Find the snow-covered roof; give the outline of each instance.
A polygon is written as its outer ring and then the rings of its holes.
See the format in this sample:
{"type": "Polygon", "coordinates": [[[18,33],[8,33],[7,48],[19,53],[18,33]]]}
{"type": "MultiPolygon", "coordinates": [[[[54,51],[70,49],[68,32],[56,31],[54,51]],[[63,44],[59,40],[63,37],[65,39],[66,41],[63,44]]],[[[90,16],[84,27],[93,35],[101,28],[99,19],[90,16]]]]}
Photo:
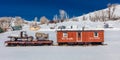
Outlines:
{"type": "MultiPolygon", "coordinates": [[[[78,31],[83,30],[82,28],[80,29],[57,29],[57,31],[78,31]]],[[[105,30],[102,28],[85,28],[84,27],[84,31],[91,30],[105,30]]]]}

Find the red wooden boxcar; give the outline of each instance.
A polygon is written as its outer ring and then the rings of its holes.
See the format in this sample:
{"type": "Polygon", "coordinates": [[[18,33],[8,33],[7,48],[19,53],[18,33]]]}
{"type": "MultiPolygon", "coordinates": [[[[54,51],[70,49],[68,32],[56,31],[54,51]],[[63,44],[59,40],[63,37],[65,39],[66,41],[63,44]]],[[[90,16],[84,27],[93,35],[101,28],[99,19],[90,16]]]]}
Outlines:
{"type": "Polygon", "coordinates": [[[102,44],[104,41],[104,30],[58,30],[57,33],[57,42],[59,45],[68,44],[72,45],[75,44],[73,45],[78,44],[83,44],[81,45],[88,44],[102,44]]]}

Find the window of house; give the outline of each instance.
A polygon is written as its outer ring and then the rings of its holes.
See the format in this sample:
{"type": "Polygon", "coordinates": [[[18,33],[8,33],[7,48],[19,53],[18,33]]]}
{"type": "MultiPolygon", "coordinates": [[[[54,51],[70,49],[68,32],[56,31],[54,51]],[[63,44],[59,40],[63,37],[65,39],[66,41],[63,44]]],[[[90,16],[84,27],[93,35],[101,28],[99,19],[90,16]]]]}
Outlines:
{"type": "Polygon", "coordinates": [[[94,32],[94,37],[98,37],[98,32],[94,32]]]}
{"type": "Polygon", "coordinates": [[[63,32],[63,37],[67,37],[68,36],[67,32],[63,32]]]}

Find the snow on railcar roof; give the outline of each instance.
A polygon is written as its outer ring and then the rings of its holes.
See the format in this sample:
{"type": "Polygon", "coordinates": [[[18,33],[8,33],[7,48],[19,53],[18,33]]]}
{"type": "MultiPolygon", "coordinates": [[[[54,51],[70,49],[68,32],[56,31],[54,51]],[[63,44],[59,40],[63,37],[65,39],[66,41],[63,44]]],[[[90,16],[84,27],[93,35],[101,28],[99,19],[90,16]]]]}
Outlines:
{"type": "Polygon", "coordinates": [[[68,31],[66,30],[70,31],[74,31],[73,30],[75,31],[82,30],[86,31],[89,30],[104,30],[104,28],[87,28],[81,29],[83,28],[79,28],[77,29],[57,29],[57,31],[68,31]]]}

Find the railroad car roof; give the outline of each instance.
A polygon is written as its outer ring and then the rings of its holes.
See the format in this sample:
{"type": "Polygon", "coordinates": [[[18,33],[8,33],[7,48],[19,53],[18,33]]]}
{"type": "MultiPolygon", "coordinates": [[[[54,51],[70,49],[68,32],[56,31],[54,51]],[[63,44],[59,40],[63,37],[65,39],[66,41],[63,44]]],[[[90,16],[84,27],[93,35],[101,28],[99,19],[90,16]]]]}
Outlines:
{"type": "Polygon", "coordinates": [[[96,28],[98,29],[94,28],[87,28],[83,29],[57,29],[57,31],[105,31],[101,28],[96,28]]]}

